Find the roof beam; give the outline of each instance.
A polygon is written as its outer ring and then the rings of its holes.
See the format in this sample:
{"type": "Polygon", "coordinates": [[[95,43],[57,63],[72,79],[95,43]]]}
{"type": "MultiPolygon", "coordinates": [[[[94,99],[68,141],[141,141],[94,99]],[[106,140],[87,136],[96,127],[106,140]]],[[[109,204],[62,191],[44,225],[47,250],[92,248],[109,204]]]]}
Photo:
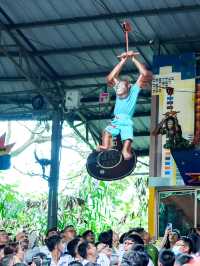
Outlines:
{"type": "MultiPolygon", "coordinates": [[[[100,72],[84,73],[74,74],[66,75],[68,74],[62,75],[60,75],[56,77],[52,77],[53,80],[54,78],[54,81],[70,80],[85,79],[101,78],[105,78],[108,75],[109,71],[103,71],[105,72],[100,72]]],[[[27,81],[27,79],[23,76],[9,76],[5,77],[1,76],[0,78],[0,82],[6,82],[27,81]]],[[[137,71],[133,69],[131,70],[127,70],[121,71],[121,75],[133,75],[138,74],[138,71],[137,71]]]]}
{"type": "MultiPolygon", "coordinates": [[[[93,83],[89,84],[84,84],[76,85],[66,86],[66,90],[84,90],[90,88],[94,89],[95,88],[97,90],[101,88],[107,88],[107,84],[105,83],[93,83]]],[[[13,96],[13,92],[15,95],[15,97],[20,95],[21,96],[27,95],[28,93],[29,97],[31,95],[36,95],[39,93],[37,92],[38,91],[26,89],[28,90],[18,90],[14,92],[13,91],[5,92],[0,93],[0,97],[8,97],[13,96]]],[[[143,98],[150,97],[151,97],[151,91],[149,90],[141,90],[139,94],[139,97],[145,97],[143,98]]],[[[92,102],[93,101],[93,97],[90,96],[90,92],[88,92],[87,95],[83,95],[84,98],[91,99],[90,101],[92,102]]],[[[95,101],[100,101],[98,100],[100,99],[96,100],[97,98],[97,97],[94,97],[95,101]]],[[[80,102],[84,102],[84,99],[83,101],[80,102]]],[[[115,99],[114,97],[113,99],[115,99]]],[[[112,98],[111,99],[112,101],[112,98]]]]}
{"type": "MultiPolygon", "coordinates": [[[[97,102],[99,105],[99,97],[97,96],[90,96],[84,97],[84,94],[80,101],[82,103],[90,103],[97,102]]],[[[150,90],[141,90],[139,94],[139,96],[144,97],[149,99],[147,100],[150,100],[151,93],[150,90]]],[[[116,100],[116,96],[115,95],[111,95],[110,99],[111,101],[115,101],[116,100]]],[[[146,102],[146,103],[150,103],[150,101],[146,102]]],[[[81,106],[86,106],[87,108],[87,105],[83,105],[81,106]]],[[[1,93],[0,96],[1,98],[1,93]]]]}
{"type": "MultiPolygon", "coordinates": [[[[108,44],[83,46],[79,47],[66,48],[48,49],[33,51],[28,51],[29,56],[40,56],[61,55],[70,55],[84,52],[101,51],[109,50],[114,49],[123,49],[124,47],[124,43],[117,43],[113,44],[108,44]]],[[[189,37],[191,38],[180,37],[169,39],[156,40],[160,45],[179,44],[184,43],[200,43],[200,35],[196,35],[198,36],[189,37]]],[[[144,41],[129,41],[129,46],[132,47],[148,46],[153,44],[155,40],[146,40],[144,41]]],[[[13,49],[7,53],[11,56],[17,57],[20,56],[21,52],[19,51],[13,51],[13,49]]],[[[2,53],[1,52],[0,57],[4,57],[6,56],[2,53]]]]}
{"type": "MultiPolygon", "coordinates": [[[[111,113],[109,113],[102,115],[103,114],[99,115],[95,115],[93,114],[89,115],[84,114],[84,115],[87,120],[87,121],[104,120],[112,119],[112,117],[113,117],[111,113]]],[[[150,111],[146,111],[142,112],[140,111],[136,111],[133,116],[134,118],[141,117],[149,117],[150,115],[150,111]]],[[[72,115],[67,115],[67,119],[70,121],[80,121],[80,117],[76,115],[70,116],[72,115]]]]}
{"type": "Polygon", "coordinates": [[[122,19],[132,17],[137,18],[135,17],[154,16],[159,15],[174,14],[187,12],[196,12],[200,11],[200,5],[196,3],[196,5],[179,6],[175,7],[171,7],[156,9],[148,9],[133,11],[108,14],[102,14],[94,16],[86,16],[67,18],[50,20],[38,21],[26,23],[19,23],[12,25],[8,25],[9,30],[24,29],[36,28],[65,25],[74,24],[78,24],[82,23],[100,21],[104,20],[122,19]]]}
{"type": "MultiPolygon", "coordinates": [[[[41,56],[58,55],[78,53],[96,51],[108,50],[115,49],[120,49],[124,48],[125,44],[123,43],[116,43],[118,44],[113,44],[93,45],[67,48],[47,49],[34,51],[30,51],[29,54],[29,55],[34,56],[41,56]]],[[[134,41],[136,42],[131,41],[129,42],[129,46],[145,46],[149,45],[149,40],[145,41],[134,41]]],[[[13,49],[11,46],[11,50],[9,53],[10,55],[15,56],[19,56],[21,52],[19,51],[13,51],[13,49]]],[[[0,54],[1,57],[5,55],[1,54],[0,54]]]]}

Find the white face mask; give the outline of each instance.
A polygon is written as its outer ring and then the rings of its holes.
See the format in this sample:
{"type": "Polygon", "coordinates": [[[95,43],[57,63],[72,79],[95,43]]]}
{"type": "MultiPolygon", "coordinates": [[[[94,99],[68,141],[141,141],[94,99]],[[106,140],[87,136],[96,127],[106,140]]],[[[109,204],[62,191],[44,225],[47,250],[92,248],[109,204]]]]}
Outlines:
{"type": "Polygon", "coordinates": [[[126,83],[123,81],[119,81],[114,87],[115,91],[117,95],[122,95],[126,93],[127,91],[126,83]]]}
{"type": "Polygon", "coordinates": [[[174,251],[175,256],[176,256],[182,253],[180,250],[180,247],[175,245],[172,249],[173,253],[174,251]]]}

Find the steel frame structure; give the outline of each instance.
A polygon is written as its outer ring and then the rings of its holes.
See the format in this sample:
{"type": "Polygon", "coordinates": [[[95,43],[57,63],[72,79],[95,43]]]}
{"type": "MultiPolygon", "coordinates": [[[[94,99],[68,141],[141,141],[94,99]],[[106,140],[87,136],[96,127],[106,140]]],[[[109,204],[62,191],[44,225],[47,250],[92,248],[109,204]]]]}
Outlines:
{"type": "Polygon", "coordinates": [[[123,19],[133,17],[137,18],[140,17],[144,17],[160,15],[160,16],[168,14],[179,14],[185,12],[198,12],[200,9],[200,4],[195,5],[179,6],[175,7],[171,7],[155,9],[150,9],[122,12],[115,13],[109,14],[104,14],[93,16],[87,16],[79,17],[67,18],[50,20],[33,22],[27,23],[19,23],[11,25],[8,26],[9,30],[26,29],[30,29],[38,27],[40,28],[43,27],[57,26],[62,25],[67,25],[79,23],[85,23],[97,21],[119,19],[123,19]]]}

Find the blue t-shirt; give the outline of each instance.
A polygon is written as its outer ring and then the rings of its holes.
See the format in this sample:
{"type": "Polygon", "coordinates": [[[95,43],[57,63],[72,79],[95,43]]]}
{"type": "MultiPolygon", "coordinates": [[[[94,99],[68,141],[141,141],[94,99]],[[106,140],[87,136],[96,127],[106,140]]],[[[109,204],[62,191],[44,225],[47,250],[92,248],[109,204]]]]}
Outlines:
{"type": "Polygon", "coordinates": [[[137,84],[133,84],[135,85],[132,85],[129,91],[129,93],[127,97],[123,99],[119,98],[116,94],[116,101],[114,111],[114,115],[124,114],[128,115],[132,117],[135,110],[137,98],[140,90],[140,88],[137,84]]]}

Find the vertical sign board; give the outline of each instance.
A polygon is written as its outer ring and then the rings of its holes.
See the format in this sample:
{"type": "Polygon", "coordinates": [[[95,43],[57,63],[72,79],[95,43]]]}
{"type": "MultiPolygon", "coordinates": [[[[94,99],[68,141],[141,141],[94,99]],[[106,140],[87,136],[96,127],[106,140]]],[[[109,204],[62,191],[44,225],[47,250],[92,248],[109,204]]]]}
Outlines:
{"type": "MultiPolygon", "coordinates": [[[[169,111],[169,104],[172,106],[174,111],[178,111],[177,117],[182,129],[183,136],[185,139],[192,140],[194,136],[194,122],[195,93],[196,59],[194,53],[186,54],[178,56],[174,55],[168,56],[170,55],[156,56],[154,59],[154,79],[152,85],[152,97],[157,95],[159,103],[157,113],[158,117],[158,121],[160,121],[164,118],[164,114],[169,111]],[[166,87],[170,87],[174,88],[174,93],[171,95],[167,94],[166,87]]],[[[166,139],[165,135],[162,135],[161,146],[162,147],[161,156],[162,156],[160,168],[161,168],[161,177],[167,177],[170,181],[169,185],[179,185],[183,182],[179,177],[177,170],[176,164],[171,154],[170,150],[162,148],[165,143],[166,139]]]]}

